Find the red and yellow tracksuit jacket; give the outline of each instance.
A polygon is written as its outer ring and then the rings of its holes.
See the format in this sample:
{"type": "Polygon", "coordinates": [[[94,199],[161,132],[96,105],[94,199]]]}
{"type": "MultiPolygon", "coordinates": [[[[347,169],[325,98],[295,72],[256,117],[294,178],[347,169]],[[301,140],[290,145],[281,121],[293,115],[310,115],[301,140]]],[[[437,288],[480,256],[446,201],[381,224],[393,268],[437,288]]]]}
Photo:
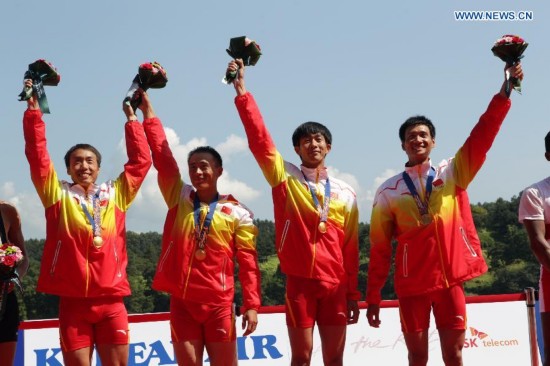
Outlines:
{"type": "Polygon", "coordinates": [[[432,166],[431,161],[421,165],[405,168],[419,193],[424,191],[429,171],[434,168],[435,174],[428,208],[433,221],[429,225],[422,224],[418,208],[405,182],[401,173],[389,179],[378,188],[373,204],[370,231],[370,260],[368,273],[366,302],[377,305],[381,300],[381,291],[390,270],[393,238],[398,242],[395,257],[395,290],[398,297],[418,295],[453,286],[481,275],[487,271],[487,266],[483,257],[480,243],[471,214],[470,204],[466,189],[484,162],[487,154],[511,105],[511,101],[497,94],[493,99],[466,141],[453,158],[443,161],[437,166],[432,166]]]}
{"type": "Polygon", "coordinates": [[[84,298],[107,296],[127,296],[131,293],[126,273],[127,257],[125,235],[125,216],[127,210],[138,191],[151,165],[150,153],[142,126],[139,122],[127,122],[125,126],[126,148],[129,159],[119,177],[90,188],[86,193],[82,187],[65,181],[60,181],[49,155],[46,142],[45,127],[40,110],[27,110],[24,115],[23,122],[26,155],[30,165],[31,178],[45,209],[46,223],[46,237],[37,287],[37,291],[60,296],[84,298]],[[103,246],[98,249],[94,246],[92,228],[81,205],[83,202],[88,205],[88,211],[93,212],[92,204],[86,198],[94,193],[99,192],[103,246]]]}
{"type": "Polygon", "coordinates": [[[285,161],[277,150],[268,131],[252,94],[248,93],[234,99],[247,135],[249,146],[272,190],[274,206],[277,252],[283,274],[337,283],[347,283],[347,300],[360,300],[360,294],[357,289],[358,261],[358,211],[355,193],[349,185],[333,177],[329,178],[331,185],[327,232],[323,234],[318,231],[320,216],[314,204],[307,182],[304,176],[324,187],[319,190],[323,193],[328,175],[324,170],[317,182],[316,171],[302,166],[301,169],[285,161]]]}
{"type": "MultiPolygon", "coordinates": [[[[144,120],[145,131],[152,153],[154,165],[158,172],[158,183],[162,194],[168,207],[168,211],[164,226],[161,253],[153,283],[153,288],[183,299],[205,304],[223,306],[232,304],[234,297],[234,258],[239,264],[238,274],[243,292],[243,305],[245,309],[258,309],[261,303],[260,286],[260,273],[257,259],[256,244],[257,228],[253,223],[253,216],[251,212],[230,195],[220,195],[208,234],[206,245],[206,257],[201,262],[195,258],[196,244],[194,236],[195,221],[194,216],[194,203],[195,191],[193,187],[184,183],[175,160],[170,149],[162,126],[158,117],[144,120]]],[[[209,205],[200,205],[205,215],[209,205]]]]}

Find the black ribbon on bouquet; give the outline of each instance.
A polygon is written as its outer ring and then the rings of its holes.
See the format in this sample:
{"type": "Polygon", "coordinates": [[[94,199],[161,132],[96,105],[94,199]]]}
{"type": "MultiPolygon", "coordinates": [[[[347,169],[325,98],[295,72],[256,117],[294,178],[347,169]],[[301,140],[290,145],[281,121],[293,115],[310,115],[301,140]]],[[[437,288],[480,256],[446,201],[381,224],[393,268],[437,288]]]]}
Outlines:
{"type": "Polygon", "coordinates": [[[41,111],[46,114],[50,113],[49,107],[45,92],[44,86],[57,86],[60,81],[61,77],[56,68],[46,60],[40,59],[28,65],[28,69],[24,74],[24,80],[31,79],[33,83],[32,87],[25,86],[22,91],[18,96],[20,101],[25,101],[31,98],[34,92],[36,94],[41,111]]]}

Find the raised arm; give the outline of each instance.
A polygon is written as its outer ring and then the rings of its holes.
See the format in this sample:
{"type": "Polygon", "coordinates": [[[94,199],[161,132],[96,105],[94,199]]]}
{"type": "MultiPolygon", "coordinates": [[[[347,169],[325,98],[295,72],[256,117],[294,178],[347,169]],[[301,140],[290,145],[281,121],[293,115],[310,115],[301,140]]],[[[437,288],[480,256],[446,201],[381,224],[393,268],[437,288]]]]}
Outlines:
{"type": "Polygon", "coordinates": [[[247,92],[244,79],[245,69],[242,60],[238,59],[229,63],[227,71],[233,71],[238,68],[237,78],[233,82],[237,95],[235,102],[247,136],[249,147],[270,186],[274,187],[286,180],[284,160],[277,150],[270,134],[265,124],[259,109],[251,93],[247,92]]]}
{"type": "Polygon", "coordinates": [[[506,91],[507,75],[521,79],[523,78],[523,73],[521,64],[516,65],[505,69],[505,77],[500,92],[493,97],[488,107],[472,130],[470,135],[455,156],[454,173],[458,186],[464,189],[466,189],[484,163],[487,155],[511,106],[511,101],[506,91]]]}
{"type": "MultiPolygon", "coordinates": [[[[46,129],[39,106],[36,95],[34,93],[27,101],[27,107],[23,117],[23,128],[25,143],[25,154],[29,163],[31,176],[32,181],[44,207],[49,207],[55,203],[60,197],[60,192],[57,174],[54,168],[47,148],[46,133],[46,129]]],[[[24,81],[26,87],[32,87],[32,80],[28,79],[24,81]]]]}
{"type": "Polygon", "coordinates": [[[127,120],[125,124],[125,135],[126,149],[128,156],[128,161],[124,166],[124,170],[120,175],[116,182],[119,188],[118,192],[121,193],[117,197],[117,204],[122,210],[126,210],[137,194],[142,184],[151,165],[151,157],[143,126],[137,119],[134,112],[130,106],[123,102],[123,111],[127,120]]]}
{"type": "Polygon", "coordinates": [[[153,164],[158,173],[157,179],[162,194],[168,207],[172,208],[178,203],[181,190],[183,183],[177,163],[170,148],[162,123],[155,113],[150,99],[147,93],[140,89],[137,93],[140,93],[142,102],[139,107],[142,110],[144,119],[143,123],[148,143],[152,153],[153,164]]]}

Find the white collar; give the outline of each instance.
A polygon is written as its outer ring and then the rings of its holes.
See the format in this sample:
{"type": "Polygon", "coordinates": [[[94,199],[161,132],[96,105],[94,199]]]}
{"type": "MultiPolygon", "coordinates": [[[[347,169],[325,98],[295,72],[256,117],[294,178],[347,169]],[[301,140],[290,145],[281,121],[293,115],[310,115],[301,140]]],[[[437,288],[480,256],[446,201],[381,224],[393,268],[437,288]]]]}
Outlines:
{"type": "Polygon", "coordinates": [[[409,174],[414,173],[420,175],[427,175],[428,172],[432,166],[431,163],[431,159],[428,159],[428,160],[420,164],[415,165],[413,166],[409,166],[405,165],[405,171],[409,174]]]}
{"type": "Polygon", "coordinates": [[[94,194],[98,191],[99,187],[99,186],[95,184],[95,183],[89,186],[87,190],[86,191],[83,187],[76,183],[73,183],[70,185],[70,189],[72,192],[84,197],[89,196],[94,194]]]}
{"type": "Polygon", "coordinates": [[[301,170],[307,180],[316,183],[321,180],[326,180],[328,177],[328,172],[326,168],[327,167],[320,168],[322,169],[314,168],[310,168],[306,167],[303,165],[301,165],[301,170]]]}

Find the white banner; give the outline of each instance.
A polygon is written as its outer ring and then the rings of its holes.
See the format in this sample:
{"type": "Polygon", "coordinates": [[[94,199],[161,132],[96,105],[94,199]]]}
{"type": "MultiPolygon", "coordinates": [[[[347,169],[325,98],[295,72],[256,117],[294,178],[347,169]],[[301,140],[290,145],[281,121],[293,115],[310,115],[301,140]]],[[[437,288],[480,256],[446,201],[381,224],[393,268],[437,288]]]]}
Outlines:
{"type": "MultiPolygon", "coordinates": [[[[467,304],[468,326],[463,356],[465,365],[530,365],[529,337],[526,304],[522,301],[467,304]]],[[[359,323],[348,328],[344,361],[345,365],[379,364],[382,359],[385,365],[407,365],[407,351],[400,329],[398,308],[381,308],[381,328],[377,329],[369,327],[365,316],[366,310],[362,308],[359,323]]],[[[260,314],[258,328],[251,336],[238,338],[239,365],[275,365],[279,366],[290,364],[290,353],[284,313],[260,314]]],[[[131,322],[130,327],[131,340],[128,366],[176,365],[170,338],[169,321],[131,322]]],[[[57,328],[26,329],[21,334],[24,361],[19,353],[16,365],[57,366],[63,365],[57,328]]],[[[441,355],[437,330],[431,327],[429,341],[430,353],[429,365],[443,365],[441,355]]],[[[314,348],[312,365],[323,365],[319,336],[315,331],[314,348]]],[[[240,330],[240,317],[237,321],[238,334],[243,334],[240,330]]],[[[93,365],[101,365],[94,357],[93,365]]],[[[205,365],[209,364],[206,357],[205,365]]]]}

